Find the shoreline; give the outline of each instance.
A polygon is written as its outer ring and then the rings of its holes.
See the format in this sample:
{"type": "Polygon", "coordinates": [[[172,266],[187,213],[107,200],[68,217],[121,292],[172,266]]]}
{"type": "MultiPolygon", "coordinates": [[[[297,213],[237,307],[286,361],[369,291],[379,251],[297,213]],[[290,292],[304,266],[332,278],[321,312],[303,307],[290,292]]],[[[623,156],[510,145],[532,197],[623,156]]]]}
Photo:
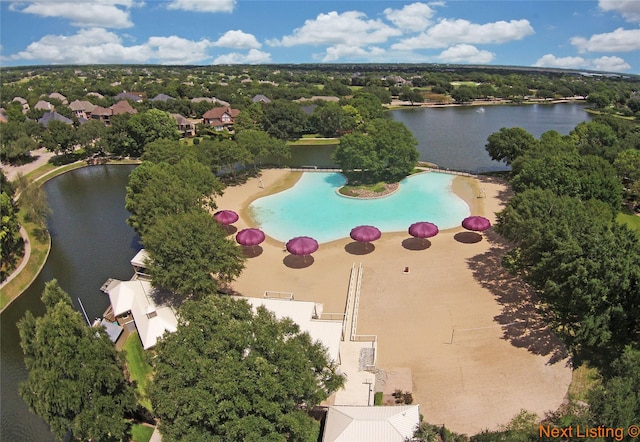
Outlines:
{"type": "Polygon", "coordinates": [[[548,99],[528,100],[520,102],[514,102],[511,100],[476,100],[466,103],[459,103],[451,102],[443,103],[439,102],[417,103],[412,104],[408,101],[392,100],[392,102],[385,107],[389,110],[424,108],[460,107],[502,106],[509,106],[532,105],[539,104],[543,105],[566,104],[571,104],[586,103],[586,98],[567,98],[563,99],[548,99]]]}
{"type": "MultiPolygon", "coordinates": [[[[296,259],[284,250],[282,242],[268,238],[247,261],[243,273],[229,286],[235,293],[251,297],[263,297],[266,290],[293,293],[296,300],[312,301],[321,304],[324,312],[344,313],[352,264],[361,263],[364,269],[356,334],[377,335],[378,349],[377,371],[391,389],[397,373],[410,373],[414,403],[419,404],[426,421],[433,423],[446,422],[449,429],[461,433],[472,434],[506,425],[523,407],[543,418],[545,412],[559,408],[565,398],[572,374],[559,342],[538,318],[530,288],[501,268],[501,259],[509,248],[491,229],[480,235],[460,227],[444,230],[427,241],[415,242],[406,231],[387,233],[364,249],[348,237],[322,244],[318,250],[304,261],[296,259]],[[526,320],[529,326],[525,331],[517,327],[526,320]],[[539,349],[540,342],[550,343],[539,349]]],[[[454,178],[451,189],[468,203],[472,214],[480,214],[495,222],[495,213],[502,209],[510,196],[510,191],[500,178],[459,176],[454,178]],[[484,197],[479,197],[478,190],[484,190],[484,197]]],[[[246,209],[247,202],[278,188],[286,187],[288,171],[270,169],[263,172],[263,190],[255,177],[243,185],[227,189],[224,195],[216,199],[217,207],[240,211],[241,216],[235,228],[256,227],[246,209]]]]}

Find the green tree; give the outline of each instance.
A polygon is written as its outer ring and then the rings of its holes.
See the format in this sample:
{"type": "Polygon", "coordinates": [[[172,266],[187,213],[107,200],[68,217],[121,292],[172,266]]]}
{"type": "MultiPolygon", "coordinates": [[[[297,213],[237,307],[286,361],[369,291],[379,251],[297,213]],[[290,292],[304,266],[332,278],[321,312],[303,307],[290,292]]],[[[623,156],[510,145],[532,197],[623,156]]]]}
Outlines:
{"type": "Polygon", "coordinates": [[[0,251],[1,255],[0,276],[2,282],[15,267],[19,256],[21,256],[23,251],[23,241],[19,231],[20,227],[11,195],[4,191],[4,185],[0,194],[0,215],[2,222],[0,228],[0,251]]]}
{"type": "Polygon", "coordinates": [[[127,124],[129,133],[138,146],[138,150],[143,150],[144,146],[149,143],[158,139],[172,139],[176,140],[181,137],[177,129],[177,123],[168,113],[157,109],[150,109],[148,111],[136,114],[129,119],[127,124]]]}
{"type": "Polygon", "coordinates": [[[532,149],[536,147],[537,141],[533,136],[524,129],[519,127],[512,128],[502,128],[488,137],[488,141],[485,147],[491,158],[496,161],[501,161],[508,165],[512,164],[515,159],[532,149]]]}
{"type": "Polygon", "coordinates": [[[206,294],[213,293],[239,276],[243,268],[244,256],[240,247],[233,241],[226,238],[226,233],[210,214],[203,211],[191,211],[158,218],[143,235],[143,242],[151,258],[148,271],[152,278],[154,286],[168,290],[183,297],[200,297],[206,294]]]}
{"type": "Polygon", "coordinates": [[[156,140],[145,145],[143,154],[141,158],[144,161],[150,161],[156,163],[165,162],[171,164],[176,164],[184,159],[196,160],[196,154],[193,146],[186,146],[181,144],[179,140],[167,139],[163,139],[156,140]]]}
{"type": "Polygon", "coordinates": [[[610,428],[627,428],[631,425],[637,424],[637,420],[640,415],[640,350],[628,346],[623,352],[620,357],[613,362],[602,384],[590,392],[589,397],[590,409],[594,426],[600,425],[610,428]]]}
{"type": "MultiPolygon", "coordinates": [[[[383,118],[385,111],[380,97],[374,93],[359,91],[361,92],[356,93],[353,99],[348,103],[356,108],[366,123],[367,122],[379,118],[383,118]]],[[[391,97],[389,95],[389,102],[391,101],[391,97]]]]}
{"type": "Polygon", "coordinates": [[[596,121],[579,123],[570,134],[574,139],[579,152],[583,155],[596,155],[606,159],[611,162],[614,160],[619,150],[619,145],[616,133],[612,127],[602,122],[596,121]]]}
{"type": "Polygon", "coordinates": [[[128,438],[129,419],[135,408],[135,400],[132,388],[124,379],[122,361],[104,330],[87,326],[80,313],[73,310],[70,297],[60,289],[55,279],[46,284],[42,298],[46,311],[43,317],[36,318],[29,312],[17,323],[29,377],[19,385],[19,393],[31,410],[46,421],[57,438],[62,439],[70,432],[73,440],[122,440],[128,438]]]}
{"type": "Polygon", "coordinates": [[[178,331],[166,337],[156,346],[157,356],[154,360],[156,373],[151,396],[154,409],[160,418],[160,429],[166,441],[191,440],[225,441],[238,440],[292,441],[316,441],[319,433],[319,423],[305,413],[343,385],[344,379],[336,373],[336,364],[330,361],[325,348],[319,342],[313,342],[307,333],[301,333],[298,326],[289,319],[280,320],[261,306],[255,313],[246,301],[229,297],[212,295],[197,302],[189,301],[182,306],[178,331]]]}
{"type": "Polygon", "coordinates": [[[366,125],[366,132],[375,142],[378,159],[384,162],[384,168],[379,171],[379,179],[384,181],[391,182],[398,181],[411,174],[417,162],[419,155],[417,148],[418,143],[413,134],[403,123],[385,119],[375,119],[366,125]]]}
{"type": "Polygon", "coordinates": [[[451,95],[454,100],[459,103],[466,103],[471,101],[475,99],[477,92],[476,88],[471,86],[461,85],[452,91],[451,95]]]}
{"type": "Polygon", "coordinates": [[[269,155],[274,156],[279,160],[284,153],[285,158],[291,153],[283,141],[272,137],[267,132],[256,130],[242,130],[236,134],[236,141],[240,147],[250,152],[253,162],[262,163],[269,155]]]}
{"type": "Polygon", "coordinates": [[[307,118],[301,109],[299,105],[286,101],[277,100],[270,103],[265,107],[263,119],[263,129],[272,136],[279,139],[286,140],[293,140],[299,138],[304,132],[307,118]]]}
{"type": "Polygon", "coordinates": [[[544,156],[534,157],[528,156],[522,157],[513,164],[513,176],[511,183],[516,192],[521,192],[527,189],[536,188],[550,189],[558,195],[565,195],[575,197],[585,201],[594,198],[607,203],[613,211],[619,211],[622,199],[622,187],[614,168],[604,159],[594,156],[581,156],[576,153],[558,153],[544,156]]]}
{"type": "Polygon", "coordinates": [[[49,121],[46,131],[43,133],[42,138],[43,143],[48,150],[59,154],[60,152],[65,153],[71,152],[78,141],[76,135],[75,129],[70,125],[57,120],[49,121]]]}
{"type": "Polygon", "coordinates": [[[95,153],[101,150],[100,140],[107,135],[107,129],[104,124],[97,120],[92,119],[79,126],[76,132],[78,144],[89,153],[95,153]]]}
{"type": "Polygon", "coordinates": [[[340,143],[332,154],[332,159],[339,165],[343,172],[350,182],[367,182],[367,175],[374,171],[382,169],[383,165],[378,159],[374,141],[371,137],[361,134],[347,134],[340,139],[340,143]]]}
{"type": "Polygon", "coordinates": [[[208,167],[199,162],[184,159],[174,165],[163,162],[159,163],[144,162],[131,173],[126,191],[125,204],[131,214],[127,221],[143,238],[146,231],[155,221],[159,216],[215,208],[215,204],[212,199],[214,195],[221,194],[223,186],[216,178],[208,167]]]}

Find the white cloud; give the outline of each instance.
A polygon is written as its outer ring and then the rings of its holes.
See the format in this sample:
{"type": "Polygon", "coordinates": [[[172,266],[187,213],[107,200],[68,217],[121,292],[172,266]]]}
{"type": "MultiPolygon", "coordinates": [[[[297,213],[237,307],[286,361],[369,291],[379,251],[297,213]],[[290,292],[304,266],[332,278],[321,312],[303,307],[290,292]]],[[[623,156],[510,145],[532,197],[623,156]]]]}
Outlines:
{"type": "Polygon", "coordinates": [[[546,54],[535,62],[533,66],[538,67],[562,68],[567,69],[583,69],[589,67],[589,62],[582,57],[557,57],[552,54],[546,54]]]}
{"type": "Polygon", "coordinates": [[[373,47],[366,49],[360,47],[342,44],[327,48],[325,57],[321,60],[324,62],[334,62],[341,59],[362,59],[380,56],[386,52],[384,49],[377,47],[373,47]]]}
{"type": "Polygon", "coordinates": [[[454,63],[463,63],[484,64],[493,61],[495,57],[494,53],[484,50],[479,50],[474,46],[466,44],[460,44],[444,50],[439,56],[435,58],[443,62],[454,63]]]}
{"type": "Polygon", "coordinates": [[[153,51],[152,57],[163,64],[193,64],[209,58],[206,50],[212,46],[212,43],[205,39],[196,42],[176,36],[168,37],[150,37],[145,46],[149,48],[153,51]]]}
{"type": "Polygon", "coordinates": [[[388,20],[403,31],[415,32],[422,31],[432,24],[431,18],[434,16],[435,12],[429,5],[422,3],[414,3],[406,6],[399,10],[390,8],[385,9],[384,13],[388,20]]]}
{"type": "Polygon", "coordinates": [[[636,23],[640,22],[640,2],[637,0],[599,0],[599,6],[602,10],[607,11],[615,11],[620,13],[627,21],[636,23]]]}
{"type": "Polygon", "coordinates": [[[129,10],[134,4],[133,0],[98,0],[90,2],[82,2],[61,0],[59,1],[42,1],[28,2],[23,8],[24,2],[11,3],[10,10],[32,14],[44,17],[58,17],[69,19],[74,26],[87,27],[124,28],[132,27],[129,10]]]}
{"type": "Polygon", "coordinates": [[[39,40],[30,44],[25,50],[12,55],[3,57],[6,60],[34,60],[40,63],[51,64],[98,64],[131,63],[186,64],[190,64],[206,62],[211,58],[206,51],[213,45],[208,40],[192,41],[177,36],[161,37],[150,37],[145,43],[136,45],[126,46],[120,36],[103,28],[80,29],[76,34],[68,36],[60,35],[46,35],[39,40]]]}
{"type": "Polygon", "coordinates": [[[214,13],[223,12],[229,13],[233,11],[237,2],[236,0],[173,0],[167,7],[170,9],[177,9],[189,11],[214,13]]]}
{"type": "Polygon", "coordinates": [[[599,70],[613,72],[620,72],[629,70],[631,67],[626,61],[619,57],[615,56],[604,56],[593,60],[593,65],[596,70],[599,70]]]}
{"type": "Polygon", "coordinates": [[[214,43],[214,46],[224,47],[238,49],[258,49],[262,46],[257,40],[254,35],[246,33],[240,30],[231,30],[228,31],[214,43]]]}
{"type": "Polygon", "coordinates": [[[599,34],[592,35],[589,39],[582,37],[574,37],[570,40],[572,45],[576,46],[581,53],[588,52],[626,52],[640,50],[640,29],[626,30],[619,28],[614,31],[609,33],[599,34]]]}
{"type": "Polygon", "coordinates": [[[147,62],[151,55],[150,49],[143,45],[124,47],[119,36],[102,28],[80,29],[75,35],[68,36],[54,35],[47,35],[32,43],[25,50],[6,58],[14,60],[37,60],[42,63],[63,64],[123,63],[147,62]]]}
{"type": "Polygon", "coordinates": [[[237,53],[232,53],[221,55],[215,58],[212,64],[262,64],[271,62],[271,57],[269,53],[257,50],[258,49],[251,49],[247,54],[237,53]]]}
{"type": "Polygon", "coordinates": [[[463,19],[443,19],[423,33],[415,37],[409,38],[391,46],[393,50],[409,50],[425,48],[444,48],[458,44],[499,44],[522,39],[535,33],[533,28],[527,19],[504,21],[500,21],[484,24],[475,24],[463,19]]]}
{"type": "Polygon", "coordinates": [[[623,72],[632,68],[626,61],[619,57],[613,56],[605,56],[591,60],[580,57],[556,57],[551,54],[547,54],[537,60],[534,66],[539,67],[561,68],[568,69],[587,69],[611,72],[623,72]]]}
{"type": "Polygon", "coordinates": [[[335,10],[325,14],[321,13],[314,19],[306,20],[303,26],[294,30],[292,35],[284,36],[280,41],[276,40],[268,41],[270,45],[288,47],[307,44],[312,45],[333,45],[346,44],[358,47],[366,45],[386,42],[390,37],[401,35],[401,31],[385,24],[379,20],[369,20],[364,13],[356,11],[349,11],[338,14],[335,10]]]}

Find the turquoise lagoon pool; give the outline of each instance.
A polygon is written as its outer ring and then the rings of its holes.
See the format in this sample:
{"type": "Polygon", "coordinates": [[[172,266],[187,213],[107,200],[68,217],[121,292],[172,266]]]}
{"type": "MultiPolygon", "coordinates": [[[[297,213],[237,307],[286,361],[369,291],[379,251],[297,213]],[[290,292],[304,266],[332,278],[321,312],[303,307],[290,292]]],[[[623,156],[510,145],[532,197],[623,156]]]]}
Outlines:
{"type": "Polygon", "coordinates": [[[411,224],[418,221],[428,221],[437,225],[441,230],[459,226],[462,220],[471,214],[467,203],[452,192],[451,187],[454,175],[431,172],[412,176],[403,180],[398,191],[387,197],[367,200],[347,198],[337,195],[336,190],[345,184],[345,178],[340,173],[305,172],[293,187],[282,192],[258,199],[249,206],[250,213],[255,222],[267,235],[283,242],[297,236],[311,236],[321,243],[347,237],[353,227],[366,224],[375,226],[383,232],[406,231],[411,224]]]}

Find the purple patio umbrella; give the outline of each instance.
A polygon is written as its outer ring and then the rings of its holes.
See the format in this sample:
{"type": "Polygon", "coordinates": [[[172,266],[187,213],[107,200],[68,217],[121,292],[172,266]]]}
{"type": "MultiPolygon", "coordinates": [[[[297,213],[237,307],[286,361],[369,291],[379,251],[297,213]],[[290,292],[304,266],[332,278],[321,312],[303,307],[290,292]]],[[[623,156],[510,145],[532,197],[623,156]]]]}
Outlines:
{"type": "Polygon", "coordinates": [[[352,229],[350,233],[350,237],[356,241],[366,243],[377,240],[382,236],[380,230],[373,226],[366,225],[362,225],[352,229]]]}
{"type": "Polygon", "coordinates": [[[239,219],[239,215],[235,212],[231,210],[222,210],[214,213],[214,219],[219,223],[223,225],[229,225],[235,222],[239,219]]]}
{"type": "Polygon", "coordinates": [[[299,236],[301,237],[296,237],[290,240],[286,243],[286,248],[288,252],[294,255],[300,256],[304,256],[309,255],[316,251],[319,247],[318,242],[314,239],[310,237],[304,236],[299,236]]]}
{"type": "Polygon", "coordinates": [[[439,233],[439,229],[435,224],[428,222],[416,222],[409,227],[408,232],[411,236],[418,238],[429,238],[435,236],[439,233]]]}
{"type": "Polygon", "coordinates": [[[462,227],[468,230],[480,232],[484,231],[490,228],[491,224],[489,220],[481,216],[469,216],[462,221],[462,227]]]}
{"type": "Polygon", "coordinates": [[[245,246],[253,246],[257,245],[261,243],[265,240],[265,234],[260,229],[252,228],[247,228],[240,231],[236,236],[236,240],[240,245],[245,246]]]}

